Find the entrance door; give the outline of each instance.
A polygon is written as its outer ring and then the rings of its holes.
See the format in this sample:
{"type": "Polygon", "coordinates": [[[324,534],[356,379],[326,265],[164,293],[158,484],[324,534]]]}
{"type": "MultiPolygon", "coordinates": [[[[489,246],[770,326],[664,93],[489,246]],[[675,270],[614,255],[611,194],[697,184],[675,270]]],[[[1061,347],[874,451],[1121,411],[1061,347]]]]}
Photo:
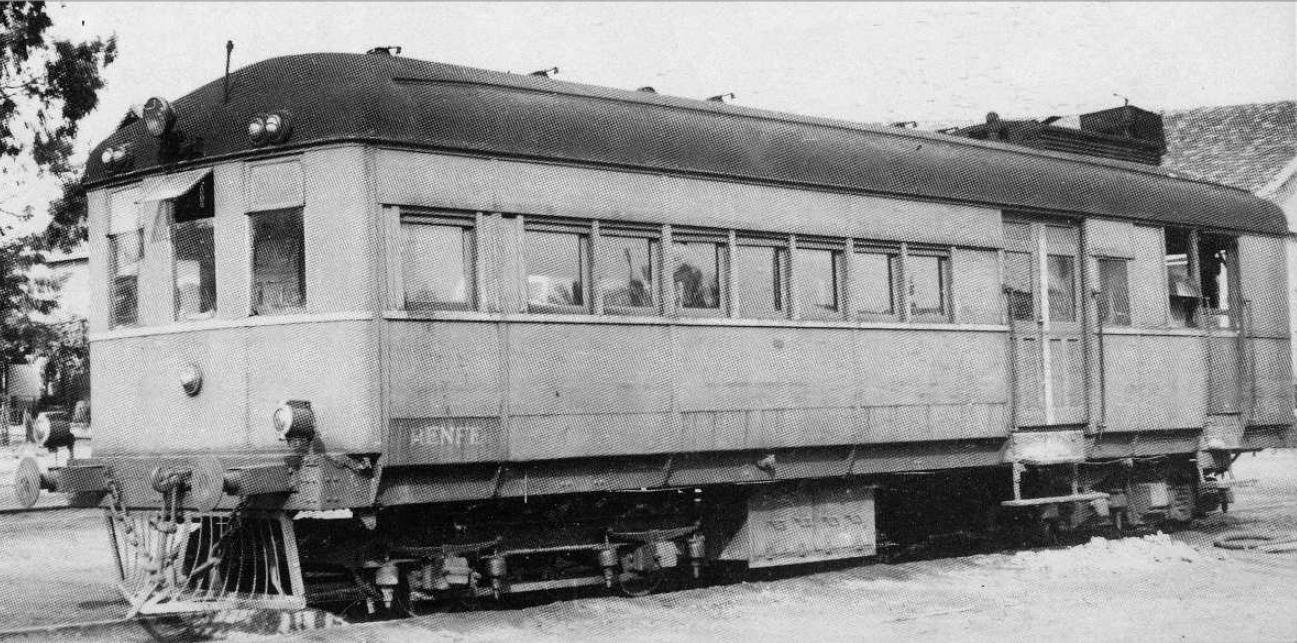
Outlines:
{"type": "Polygon", "coordinates": [[[1020,426],[1073,425],[1086,422],[1086,386],[1082,329],[1081,270],[1078,228],[1065,224],[1008,220],[1004,224],[1005,247],[1004,282],[1012,333],[1015,386],[1015,425],[1020,426]]]}

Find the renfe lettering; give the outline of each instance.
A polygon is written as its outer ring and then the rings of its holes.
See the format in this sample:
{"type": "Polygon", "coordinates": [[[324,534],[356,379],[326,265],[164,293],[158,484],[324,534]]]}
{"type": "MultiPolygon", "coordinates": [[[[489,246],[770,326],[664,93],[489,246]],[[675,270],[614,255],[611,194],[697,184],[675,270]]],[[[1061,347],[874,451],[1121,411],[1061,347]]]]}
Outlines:
{"type": "Polygon", "coordinates": [[[410,435],[410,447],[458,447],[475,446],[479,444],[481,439],[480,426],[421,426],[412,429],[410,435]]]}

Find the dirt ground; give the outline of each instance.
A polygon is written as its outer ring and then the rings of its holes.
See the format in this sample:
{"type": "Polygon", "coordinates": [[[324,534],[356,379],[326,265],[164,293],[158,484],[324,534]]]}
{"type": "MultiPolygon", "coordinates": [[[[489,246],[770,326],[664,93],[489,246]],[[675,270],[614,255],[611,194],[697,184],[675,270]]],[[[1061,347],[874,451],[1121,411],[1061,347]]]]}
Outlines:
{"type": "MultiPolygon", "coordinates": [[[[1143,641],[1297,641],[1297,555],[1229,551],[1211,546],[1217,535],[1238,530],[1297,533],[1297,450],[1244,455],[1236,464],[1236,476],[1245,481],[1229,514],[1216,514],[1178,533],[1112,541],[1099,539],[1074,547],[958,557],[897,564],[874,564],[789,578],[675,592],[638,599],[589,598],[520,609],[430,616],[400,621],[348,626],[295,635],[299,641],[505,640],[554,641],[636,640],[651,641],[882,640],[991,641],[1028,639],[1143,641]]],[[[110,584],[111,556],[98,512],[77,510],[0,516],[0,627],[9,628],[114,618],[125,610],[110,584]]]]}

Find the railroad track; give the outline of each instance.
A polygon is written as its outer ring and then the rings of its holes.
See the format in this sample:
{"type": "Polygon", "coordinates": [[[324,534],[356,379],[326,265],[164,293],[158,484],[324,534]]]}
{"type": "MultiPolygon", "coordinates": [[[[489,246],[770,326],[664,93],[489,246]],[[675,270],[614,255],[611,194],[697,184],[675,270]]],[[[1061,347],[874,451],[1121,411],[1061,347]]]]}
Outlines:
{"type": "Polygon", "coordinates": [[[77,639],[97,641],[204,641],[251,635],[280,635],[340,627],[349,623],[332,613],[311,609],[289,611],[258,609],[233,609],[219,612],[153,616],[126,619],[43,626],[0,631],[0,641],[60,641],[68,639],[77,639]]]}

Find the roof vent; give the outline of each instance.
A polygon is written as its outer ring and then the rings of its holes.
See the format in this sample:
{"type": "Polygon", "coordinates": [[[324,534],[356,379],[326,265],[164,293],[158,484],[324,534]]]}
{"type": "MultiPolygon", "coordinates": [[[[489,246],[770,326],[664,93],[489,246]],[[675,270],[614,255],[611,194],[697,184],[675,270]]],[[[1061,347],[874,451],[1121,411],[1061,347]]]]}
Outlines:
{"type": "Polygon", "coordinates": [[[652,93],[657,94],[656,89],[651,86],[644,86],[639,88],[635,91],[647,93],[652,93]]]}
{"type": "Polygon", "coordinates": [[[724,103],[726,98],[733,100],[737,97],[733,92],[716,95],[706,98],[707,101],[724,103]]]}
{"type": "Polygon", "coordinates": [[[554,74],[559,73],[559,68],[555,66],[550,68],[540,70],[529,73],[530,76],[543,77],[547,78],[554,74]]]}
{"type": "Polygon", "coordinates": [[[367,51],[367,55],[379,55],[388,56],[399,55],[402,50],[402,46],[378,46],[367,51]]]}

